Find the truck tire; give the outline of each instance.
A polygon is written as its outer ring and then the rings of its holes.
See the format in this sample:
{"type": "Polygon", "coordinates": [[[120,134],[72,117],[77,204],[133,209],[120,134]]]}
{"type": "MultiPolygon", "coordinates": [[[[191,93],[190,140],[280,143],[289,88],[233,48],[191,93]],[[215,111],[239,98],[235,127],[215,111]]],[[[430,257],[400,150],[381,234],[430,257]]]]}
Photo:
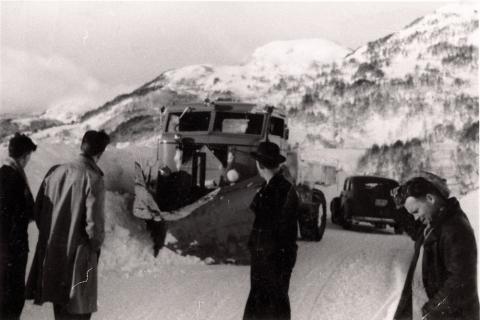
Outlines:
{"type": "Polygon", "coordinates": [[[305,185],[301,185],[296,187],[302,200],[298,209],[298,220],[300,239],[307,241],[320,241],[325,231],[326,223],[326,208],[327,204],[323,192],[317,189],[311,189],[305,185]]]}
{"type": "Polygon", "coordinates": [[[322,235],[320,230],[322,218],[320,215],[320,210],[318,202],[317,204],[304,204],[300,206],[299,211],[298,223],[299,227],[300,235],[300,239],[307,241],[319,241],[322,235]]]}

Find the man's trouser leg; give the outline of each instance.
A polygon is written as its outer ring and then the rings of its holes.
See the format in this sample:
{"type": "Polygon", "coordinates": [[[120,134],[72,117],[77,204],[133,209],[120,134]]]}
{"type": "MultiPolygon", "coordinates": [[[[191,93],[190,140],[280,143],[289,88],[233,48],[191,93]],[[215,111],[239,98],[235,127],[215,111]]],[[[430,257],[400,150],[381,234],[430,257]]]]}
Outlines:
{"type": "Polygon", "coordinates": [[[2,267],[1,268],[2,286],[0,290],[2,290],[2,294],[0,309],[0,319],[12,320],[19,319],[23,309],[25,301],[25,276],[28,253],[18,253],[13,255],[1,258],[2,267]]]}

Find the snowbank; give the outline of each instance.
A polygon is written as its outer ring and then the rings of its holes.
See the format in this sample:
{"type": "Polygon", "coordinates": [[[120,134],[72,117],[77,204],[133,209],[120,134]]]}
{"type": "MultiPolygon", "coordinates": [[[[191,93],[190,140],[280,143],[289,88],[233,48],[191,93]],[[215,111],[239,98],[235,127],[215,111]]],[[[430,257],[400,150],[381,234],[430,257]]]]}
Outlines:
{"type": "Polygon", "coordinates": [[[174,252],[167,248],[163,248],[155,259],[153,253],[152,242],[148,233],[145,228],[145,223],[141,220],[134,217],[131,210],[132,195],[128,194],[123,195],[115,192],[107,192],[106,197],[106,208],[105,206],[106,220],[105,227],[106,235],[100,259],[99,271],[117,271],[121,272],[125,275],[140,275],[162,271],[164,265],[195,264],[205,264],[198,257],[182,256],[174,252]]]}

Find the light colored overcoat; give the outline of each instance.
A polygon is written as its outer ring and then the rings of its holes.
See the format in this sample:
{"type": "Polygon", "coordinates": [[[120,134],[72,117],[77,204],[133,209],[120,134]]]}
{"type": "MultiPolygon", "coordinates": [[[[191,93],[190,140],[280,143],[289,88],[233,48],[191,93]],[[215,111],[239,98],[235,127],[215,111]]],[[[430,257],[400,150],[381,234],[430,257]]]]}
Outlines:
{"type": "Polygon", "coordinates": [[[81,154],[78,159],[70,163],[56,166],[50,169],[42,183],[36,199],[34,215],[36,223],[39,230],[39,237],[34,258],[27,285],[27,299],[34,299],[34,304],[40,304],[48,302],[65,306],[70,313],[77,314],[91,313],[97,311],[97,267],[100,247],[104,239],[104,206],[105,190],[102,172],[92,159],[81,154]]]}

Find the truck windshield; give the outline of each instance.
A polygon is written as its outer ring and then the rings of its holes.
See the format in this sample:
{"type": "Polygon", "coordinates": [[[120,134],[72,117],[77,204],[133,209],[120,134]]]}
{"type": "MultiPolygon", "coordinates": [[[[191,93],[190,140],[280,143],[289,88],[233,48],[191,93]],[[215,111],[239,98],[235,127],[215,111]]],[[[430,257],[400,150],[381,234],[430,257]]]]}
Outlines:
{"type": "Polygon", "coordinates": [[[180,120],[181,112],[177,112],[168,114],[167,128],[166,132],[177,132],[204,131],[208,131],[211,114],[210,112],[188,112],[184,113],[180,120]]]}
{"type": "Polygon", "coordinates": [[[214,123],[214,131],[227,133],[248,134],[259,135],[262,133],[262,129],[264,117],[264,115],[260,114],[244,113],[222,112],[217,112],[216,117],[214,123]]]}

